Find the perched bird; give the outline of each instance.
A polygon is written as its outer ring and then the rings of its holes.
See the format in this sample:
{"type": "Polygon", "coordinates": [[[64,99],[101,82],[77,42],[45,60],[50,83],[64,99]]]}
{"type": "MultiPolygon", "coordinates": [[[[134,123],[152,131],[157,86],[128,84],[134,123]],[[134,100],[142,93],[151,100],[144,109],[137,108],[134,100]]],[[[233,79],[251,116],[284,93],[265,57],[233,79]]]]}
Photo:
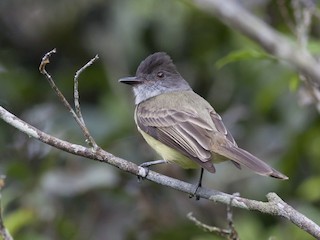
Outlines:
{"type": "Polygon", "coordinates": [[[201,182],[204,169],[212,173],[216,172],[213,163],[218,163],[222,161],[230,160],[239,168],[243,165],[258,174],[272,177],[280,179],[288,179],[288,177],[274,169],[258,158],[246,151],[238,147],[232,136],[225,126],[220,116],[206,100],[194,92],[185,79],[180,75],[170,57],[165,52],[158,52],[149,56],[141,62],[136,72],[136,76],[119,79],[119,82],[131,85],[135,96],[135,103],[136,107],[134,117],[138,129],[146,141],[156,152],[162,156],[163,160],[151,161],[141,165],[145,167],[156,164],[171,162],[178,164],[184,168],[196,168],[201,167],[200,179],[197,188],[201,186],[201,182]]]}

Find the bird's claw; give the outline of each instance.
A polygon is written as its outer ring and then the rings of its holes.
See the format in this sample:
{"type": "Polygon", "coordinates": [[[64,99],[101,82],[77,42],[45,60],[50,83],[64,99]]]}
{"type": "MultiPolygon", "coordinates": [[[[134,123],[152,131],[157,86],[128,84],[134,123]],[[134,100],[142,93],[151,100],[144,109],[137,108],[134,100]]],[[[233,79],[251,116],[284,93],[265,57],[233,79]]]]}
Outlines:
{"type": "Polygon", "coordinates": [[[149,165],[145,163],[143,163],[138,166],[141,167],[144,169],[144,176],[141,175],[143,174],[140,174],[136,177],[138,177],[138,182],[139,182],[147,177],[149,173],[149,165]]]}
{"type": "Polygon", "coordinates": [[[200,197],[197,193],[198,189],[202,186],[199,184],[198,183],[195,189],[192,194],[189,194],[189,198],[191,198],[195,197],[197,201],[200,200],[200,197]]]}

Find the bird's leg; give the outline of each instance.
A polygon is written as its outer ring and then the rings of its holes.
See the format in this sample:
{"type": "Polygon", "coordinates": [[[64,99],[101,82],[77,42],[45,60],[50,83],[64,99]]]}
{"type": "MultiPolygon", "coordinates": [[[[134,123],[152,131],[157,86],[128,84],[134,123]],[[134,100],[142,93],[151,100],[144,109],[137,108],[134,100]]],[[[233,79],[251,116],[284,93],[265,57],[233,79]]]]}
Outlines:
{"type": "Polygon", "coordinates": [[[149,167],[155,165],[166,163],[168,162],[165,160],[157,160],[153,161],[145,162],[139,165],[139,166],[144,168],[146,171],[146,175],[144,177],[138,176],[138,179],[139,181],[144,178],[147,177],[147,176],[149,172],[149,167]]]}
{"type": "Polygon", "coordinates": [[[198,199],[199,201],[200,197],[199,195],[197,195],[198,188],[199,189],[202,185],[202,181],[204,169],[202,168],[201,167],[200,177],[197,185],[196,186],[194,193],[189,195],[190,199],[191,198],[195,196],[197,201],[198,199]]]}

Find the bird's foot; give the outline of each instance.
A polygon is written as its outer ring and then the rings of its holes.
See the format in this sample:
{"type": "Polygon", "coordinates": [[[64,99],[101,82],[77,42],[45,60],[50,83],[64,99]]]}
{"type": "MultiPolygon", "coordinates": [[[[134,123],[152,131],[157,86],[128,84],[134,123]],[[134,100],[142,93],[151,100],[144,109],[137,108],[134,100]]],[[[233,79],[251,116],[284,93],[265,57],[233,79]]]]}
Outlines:
{"type": "Polygon", "coordinates": [[[145,168],[144,169],[144,174],[139,174],[137,177],[139,182],[147,177],[149,173],[149,168],[150,166],[160,164],[167,163],[167,161],[165,160],[154,160],[156,161],[151,161],[140,164],[139,167],[145,168]]]}
{"type": "MultiPolygon", "coordinates": [[[[138,180],[138,182],[139,182],[144,179],[148,176],[150,169],[149,171],[149,166],[151,165],[147,164],[150,162],[146,162],[141,164],[138,166],[144,169],[144,173],[142,173],[137,176],[138,180]]],[[[139,172],[140,174],[140,171],[139,172]]]]}
{"type": "Polygon", "coordinates": [[[191,198],[195,197],[195,198],[197,201],[200,200],[200,197],[197,193],[198,189],[201,188],[201,184],[197,184],[195,187],[195,188],[192,194],[189,194],[189,198],[191,198]]]}
{"type": "Polygon", "coordinates": [[[197,193],[198,189],[201,188],[202,184],[202,181],[204,169],[202,168],[201,167],[200,177],[195,189],[192,194],[189,195],[189,199],[190,198],[196,197],[196,200],[200,200],[200,197],[197,193]]]}

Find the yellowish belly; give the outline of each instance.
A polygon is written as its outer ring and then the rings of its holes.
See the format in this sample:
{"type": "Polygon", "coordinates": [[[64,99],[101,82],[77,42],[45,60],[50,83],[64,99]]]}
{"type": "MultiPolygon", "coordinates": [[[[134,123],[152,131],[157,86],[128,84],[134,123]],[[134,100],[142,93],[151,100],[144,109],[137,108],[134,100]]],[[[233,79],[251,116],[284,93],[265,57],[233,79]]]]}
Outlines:
{"type": "Polygon", "coordinates": [[[169,162],[173,162],[181,166],[182,167],[187,169],[192,168],[197,168],[201,167],[197,163],[185,156],[179,152],[165,145],[159,141],[148,135],[144,132],[142,130],[138,129],[148,144],[165,160],[169,162]]]}

